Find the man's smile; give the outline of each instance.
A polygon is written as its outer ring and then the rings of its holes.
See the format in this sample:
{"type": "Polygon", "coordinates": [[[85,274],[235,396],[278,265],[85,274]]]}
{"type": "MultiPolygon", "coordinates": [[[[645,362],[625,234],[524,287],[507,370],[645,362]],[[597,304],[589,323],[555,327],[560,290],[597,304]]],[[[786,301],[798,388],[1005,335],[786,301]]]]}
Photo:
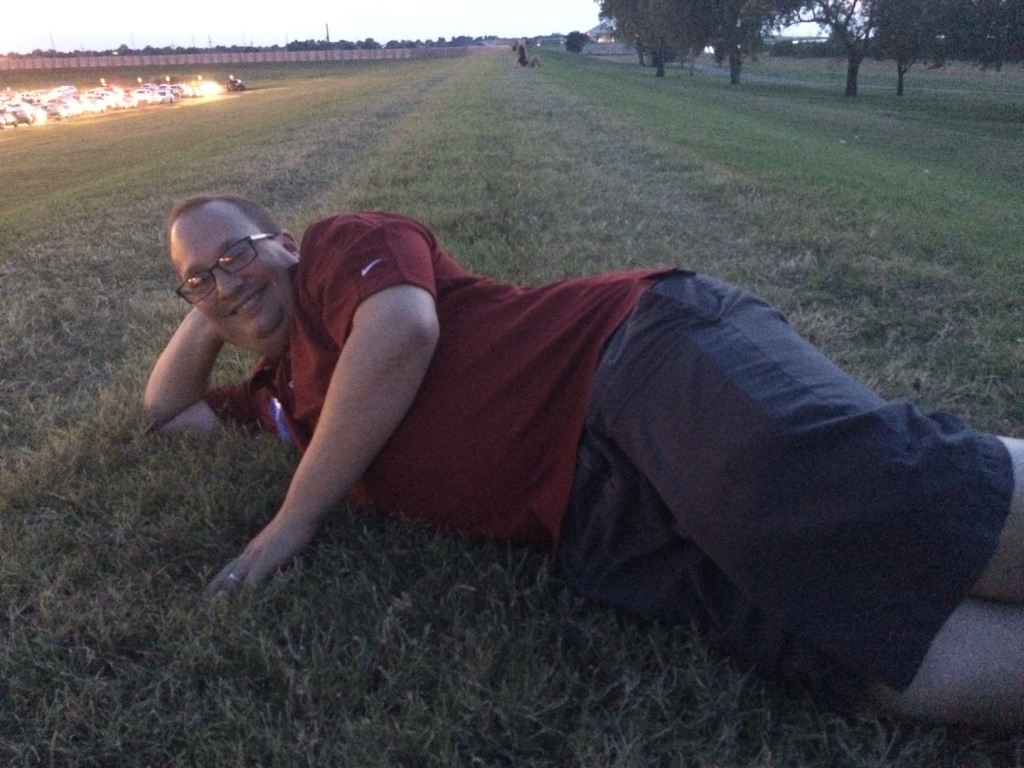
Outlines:
{"type": "Polygon", "coordinates": [[[252,291],[231,309],[227,314],[231,315],[246,314],[255,308],[255,305],[265,292],[265,288],[261,287],[252,291]]]}

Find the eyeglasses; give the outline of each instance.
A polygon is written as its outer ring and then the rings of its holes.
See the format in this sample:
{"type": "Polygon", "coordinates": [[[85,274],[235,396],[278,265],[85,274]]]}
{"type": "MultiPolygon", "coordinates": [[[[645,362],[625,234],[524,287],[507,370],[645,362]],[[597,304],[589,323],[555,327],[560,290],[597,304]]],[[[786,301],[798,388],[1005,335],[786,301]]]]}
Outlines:
{"type": "Polygon", "coordinates": [[[257,257],[256,242],[276,237],[279,233],[257,233],[243,238],[229,246],[209,269],[198,272],[187,278],[176,290],[177,295],[190,304],[196,304],[212,293],[216,287],[214,270],[219,269],[226,273],[237,273],[251,263],[257,257]]]}

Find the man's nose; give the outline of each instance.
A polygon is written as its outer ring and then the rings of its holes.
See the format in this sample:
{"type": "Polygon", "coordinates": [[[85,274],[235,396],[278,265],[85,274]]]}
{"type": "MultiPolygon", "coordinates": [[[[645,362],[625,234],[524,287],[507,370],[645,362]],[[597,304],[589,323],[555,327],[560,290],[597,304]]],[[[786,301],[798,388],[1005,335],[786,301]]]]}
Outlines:
{"type": "Polygon", "coordinates": [[[227,298],[238,292],[242,287],[245,282],[240,274],[232,274],[221,269],[216,269],[213,273],[213,280],[217,287],[217,297],[222,299],[227,298]]]}
{"type": "Polygon", "coordinates": [[[223,297],[231,296],[235,292],[241,287],[244,281],[241,274],[233,274],[220,269],[213,271],[218,296],[223,297]]]}

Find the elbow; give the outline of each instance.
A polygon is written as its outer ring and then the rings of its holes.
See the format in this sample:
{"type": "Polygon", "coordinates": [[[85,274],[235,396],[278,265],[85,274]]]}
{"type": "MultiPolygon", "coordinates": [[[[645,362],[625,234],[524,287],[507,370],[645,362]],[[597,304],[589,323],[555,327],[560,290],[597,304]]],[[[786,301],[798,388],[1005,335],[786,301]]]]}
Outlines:
{"type": "Polygon", "coordinates": [[[148,393],[143,397],[142,406],[143,416],[149,432],[157,433],[166,431],[165,427],[175,419],[181,411],[176,411],[157,398],[150,397],[148,393]]]}
{"type": "Polygon", "coordinates": [[[144,391],[141,404],[144,417],[151,430],[157,430],[161,426],[172,418],[174,414],[170,413],[164,402],[157,392],[153,391],[153,386],[147,386],[146,390],[144,391]]]}
{"type": "Polygon", "coordinates": [[[163,434],[175,434],[185,431],[191,431],[199,434],[208,435],[218,434],[221,430],[220,420],[204,401],[200,400],[183,408],[173,408],[159,402],[149,402],[144,396],[143,407],[148,426],[148,431],[163,434]]]}
{"type": "Polygon", "coordinates": [[[189,405],[175,387],[175,377],[171,376],[167,370],[161,369],[159,363],[148,379],[141,402],[144,417],[152,430],[158,429],[171,420],[189,405]]]}
{"type": "Polygon", "coordinates": [[[142,398],[142,412],[150,432],[172,432],[177,430],[169,427],[185,414],[194,408],[198,403],[191,400],[177,399],[165,392],[160,387],[151,385],[146,388],[142,398]]]}

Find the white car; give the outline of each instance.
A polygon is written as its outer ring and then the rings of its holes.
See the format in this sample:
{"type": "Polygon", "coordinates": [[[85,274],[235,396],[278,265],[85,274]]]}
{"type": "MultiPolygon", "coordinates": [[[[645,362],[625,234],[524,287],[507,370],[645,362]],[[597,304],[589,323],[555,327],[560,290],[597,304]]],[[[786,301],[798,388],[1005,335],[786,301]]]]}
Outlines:
{"type": "Polygon", "coordinates": [[[84,109],[78,96],[77,96],[56,100],[60,103],[64,105],[70,116],[76,116],[83,113],[84,109]]]}
{"type": "Polygon", "coordinates": [[[154,92],[155,100],[159,103],[173,103],[178,100],[178,96],[170,86],[166,85],[159,85],[154,92]]]}
{"type": "Polygon", "coordinates": [[[92,94],[88,94],[79,98],[79,102],[84,112],[96,113],[105,111],[108,107],[102,97],[92,94]]]}
{"type": "Polygon", "coordinates": [[[46,113],[48,119],[62,120],[71,117],[72,113],[65,102],[58,100],[53,100],[45,103],[42,107],[46,113]]]}

